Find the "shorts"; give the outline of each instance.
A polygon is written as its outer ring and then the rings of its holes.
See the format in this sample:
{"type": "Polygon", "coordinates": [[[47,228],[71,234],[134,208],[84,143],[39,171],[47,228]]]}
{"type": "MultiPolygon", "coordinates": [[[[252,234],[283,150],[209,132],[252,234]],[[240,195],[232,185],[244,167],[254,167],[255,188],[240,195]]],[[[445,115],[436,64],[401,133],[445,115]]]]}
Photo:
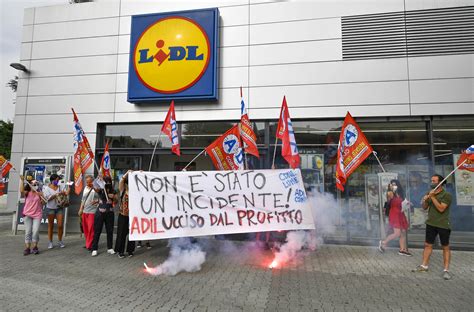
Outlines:
{"type": "Polygon", "coordinates": [[[60,208],[54,209],[46,208],[47,213],[48,217],[50,215],[63,215],[64,213],[64,208],[60,208]]]}
{"type": "Polygon", "coordinates": [[[439,234],[440,241],[442,246],[447,246],[449,245],[449,241],[451,230],[437,227],[426,224],[426,231],[425,242],[432,245],[435,241],[437,235],[439,234]]]}

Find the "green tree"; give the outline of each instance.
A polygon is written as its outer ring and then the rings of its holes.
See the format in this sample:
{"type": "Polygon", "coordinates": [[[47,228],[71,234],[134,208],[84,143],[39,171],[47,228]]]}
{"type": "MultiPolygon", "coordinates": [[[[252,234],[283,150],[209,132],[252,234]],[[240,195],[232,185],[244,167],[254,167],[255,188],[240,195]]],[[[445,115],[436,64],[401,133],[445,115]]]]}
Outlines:
{"type": "Polygon", "coordinates": [[[13,92],[16,92],[17,90],[18,85],[18,81],[19,77],[17,76],[15,76],[14,79],[10,79],[7,84],[6,86],[11,88],[13,92]]]}
{"type": "Polygon", "coordinates": [[[10,159],[11,153],[11,149],[13,130],[13,123],[10,121],[6,121],[0,120],[0,155],[3,155],[5,158],[10,159]]]}

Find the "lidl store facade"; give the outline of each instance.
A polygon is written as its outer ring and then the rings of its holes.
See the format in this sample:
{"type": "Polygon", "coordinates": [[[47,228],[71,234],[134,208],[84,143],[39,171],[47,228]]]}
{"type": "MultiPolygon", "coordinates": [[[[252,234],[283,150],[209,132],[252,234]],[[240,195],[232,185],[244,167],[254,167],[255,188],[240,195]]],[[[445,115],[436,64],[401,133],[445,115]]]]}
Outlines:
{"type": "MultiPolygon", "coordinates": [[[[265,1],[261,0],[197,1],[118,1],[107,0],[70,5],[25,9],[20,62],[28,68],[29,73],[21,73],[17,95],[12,152],[12,162],[25,164],[25,159],[68,157],[73,155],[71,106],[75,109],[98,160],[102,156],[106,140],[110,141],[111,165],[116,178],[129,169],[148,169],[156,139],[160,141],[151,165],[152,172],[180,170],[210,143],[240,119],[240,86],[257,134],[260,158],[248,157],[249,168],[271,168],[275,142],[275,129],[283,96],[286,96],[301,159],[301,169],[308,189],[332,193],[337,200],[330,213],[335,230],[326,236],[326,240],[353,243],[372,243],[380,237],[378,208],[383,192],[378,185],[379,164],[372,155],[351,175],[344,193],[336,191],[334,173],[335,153],[344,116],[350,112],[377,153],[386,170],[397,175],[413,204],[410,215],[410,242],[417,244],[423,241],[423,216],[418,199],[428,188],[431,173],[446,175],[452,170],[461,150],[474,143],[474,31],[471,24],[474,19],[474,1],[379,0],[367,1],[265,1]],[[169,138],[158,135],[171,100],[175,100],[182,156],[171,154],[169,138]]],[[[472,248],[474,227],[474,173],[460,170],[448,180],[447,188],[454,197],[451,214],[453,230],[452,245],[472,248]]],[[[18,177],[12,174],[8,194],[8,208],[15,211],[18,201],[18,177]]],[[[192,170],[213,170],[209,157],[200,157],[192,163],[192,170]]],[[[75,219],[77,208],[70,207],[68,230],[77,230],[75,219]]],[[[276,168],[287,166],[277,147],[276,168]]]]}

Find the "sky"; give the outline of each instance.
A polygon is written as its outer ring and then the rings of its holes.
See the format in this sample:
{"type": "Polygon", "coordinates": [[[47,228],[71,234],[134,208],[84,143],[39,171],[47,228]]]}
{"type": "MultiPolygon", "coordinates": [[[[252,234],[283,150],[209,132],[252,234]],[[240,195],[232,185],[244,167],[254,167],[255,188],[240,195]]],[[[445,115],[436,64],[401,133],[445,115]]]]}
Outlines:
{"type": "Polygon", "coordinates": [[[69,0],[0,0],[0,90],[0,120],[13,120],[15,107],[14,103],[15,99],[15,95],[10,88],[6,86],[7,82],[18,74],[18,71],[9,66],[10,63],[19,62],[23,20],[24,8],[63,4],[68,4],[69,0]]]}

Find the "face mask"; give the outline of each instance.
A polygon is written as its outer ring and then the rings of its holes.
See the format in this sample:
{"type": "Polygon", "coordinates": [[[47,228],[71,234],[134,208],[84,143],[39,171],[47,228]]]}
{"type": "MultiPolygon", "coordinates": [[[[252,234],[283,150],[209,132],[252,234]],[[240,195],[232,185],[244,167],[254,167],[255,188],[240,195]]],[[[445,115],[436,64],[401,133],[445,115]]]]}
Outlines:
{"type": "Polygon", "coordinates": [[[55,180],[53,181],[53,185],[57,186],[59,183],[59,181],[55,180]]]}
{"type": "Polygon", "coordinates": [[[395,191],[393,192],[397,191],[397,188],[399,188],[395,185],[393,186],[391,186],[392,191],[395,191]]]}
{"type": "Polygon", "coordinates": [[[437,185],[438,184],[432,184],[430,185],[431,189],[435,189],[437,185]]]}

